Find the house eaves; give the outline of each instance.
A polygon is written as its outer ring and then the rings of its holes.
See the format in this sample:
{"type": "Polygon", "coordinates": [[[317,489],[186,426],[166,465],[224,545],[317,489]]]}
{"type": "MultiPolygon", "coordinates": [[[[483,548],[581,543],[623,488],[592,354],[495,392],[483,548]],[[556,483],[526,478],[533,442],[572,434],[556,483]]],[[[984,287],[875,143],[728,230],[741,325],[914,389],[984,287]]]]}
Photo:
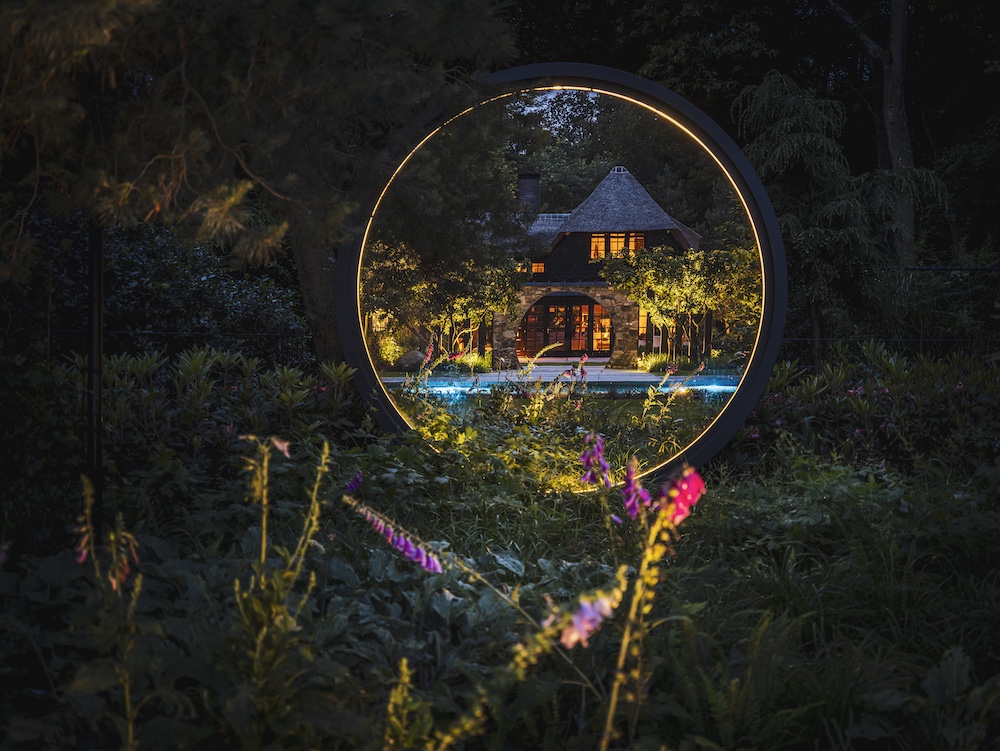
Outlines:
{"type": "Polygon", "coordinates": [[[574,210],[557,230],[551,242],[556,243],[559,235],[574,233],[602,233],[670,231],[684,247],[695,249],[699,247],[701,237],[697,232],[675,220],[664,211],[625,167],[617,166],[606,176],[590,195],[574,210]]]}

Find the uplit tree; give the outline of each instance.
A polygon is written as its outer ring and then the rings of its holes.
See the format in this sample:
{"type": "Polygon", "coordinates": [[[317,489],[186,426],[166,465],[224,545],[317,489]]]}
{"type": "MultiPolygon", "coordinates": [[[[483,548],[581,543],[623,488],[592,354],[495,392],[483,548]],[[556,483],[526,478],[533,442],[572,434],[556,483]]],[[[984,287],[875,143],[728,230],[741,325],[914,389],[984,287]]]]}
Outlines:
{"type": "Polygon", "coordinates": [[[526,222],[530,220],[516,197],[517,166],[509,154],[509,144],[518,134],[524,111],[498,102],[478,108],[447,126],[411,157],[392,183],[376,213],[362,263],[362,311],[380,307],[399,325],[398,333],[413,346],[426,346],[432,336],[437,347],[450,351],[470,347],[472,333],[494,313],[516,310],[517,291],[527,278],[518,268],[526,222]]]}

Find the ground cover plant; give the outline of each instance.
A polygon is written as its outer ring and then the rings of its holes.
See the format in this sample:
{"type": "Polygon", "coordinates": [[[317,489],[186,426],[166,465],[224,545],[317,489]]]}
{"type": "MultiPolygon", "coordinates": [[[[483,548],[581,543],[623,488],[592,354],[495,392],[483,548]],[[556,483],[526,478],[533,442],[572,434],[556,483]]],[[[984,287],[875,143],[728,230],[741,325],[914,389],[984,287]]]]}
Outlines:
{"type": "Polygon", "coordinates": [[[418,371],[390,391],[400,411],[409,418],[417,431],[433,445],[463,443],[491,452],[521,474],[544,476],[551,488],[571,491],[576,485],[580,439],[590,431],[600,432],[609,448],[613,481],[622,479],[625,465],[634,460],[644,472],[668,459],[696,439],[716,417],[731,395],[719,397],[688,388],[690,377],[703,371],[704,365],[691,367],[686,377],[667,391],[660,391],[677,367],[668,370],[657,385],[631,387],[603,383],[596,389],[588,383],[586,355],[547,383],[534,373],[538,357],[531,360],[515,374],[485,389],[474,379],[463,383],[476,389],[460,396],[434,391],[429,382],[452,359],[449,354],[434,359],[430,350],[418,371]],[[535,444],[544,443],[544,451],[539,452],[535,444]]]}
{"type": "Polygon", "coordinates": [[[100,519],[89,486],[75,478],[74,410],[81,387],[77,366],[4,368],[10,404],[34,422],[6,422],[4,447],[20,468],[5,485],[0,582],[0,713],[4,748],[628,748],[767,748],[990,749],[1000,740],[1000,572],[994,540],[1000,529],[1000,375],[996,361],[910,358],[874,345],[840,354],[819,374],[786,362],[741,434],[713,463],[672,483],[636,481],[622,451],[596,435],[579,435],[568,482],[554,474],[545,436],[559,421],[543,419],[500,451],[496,436],[442,428],[435,440],[379,436],[349,385],[349,368],[263,369],[233,353],[194,350],[171,360],[155,356],[110,359],[106,368],[106,479],[100,519]],[[605,487],[606,472],[624,479],[622,487],[605,487]]]}

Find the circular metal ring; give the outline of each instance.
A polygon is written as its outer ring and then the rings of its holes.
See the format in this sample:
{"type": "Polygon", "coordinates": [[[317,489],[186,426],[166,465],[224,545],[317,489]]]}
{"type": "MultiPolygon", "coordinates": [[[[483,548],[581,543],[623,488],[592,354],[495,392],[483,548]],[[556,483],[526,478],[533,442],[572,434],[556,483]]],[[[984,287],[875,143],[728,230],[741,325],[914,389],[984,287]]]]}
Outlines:
{"type": "MultiPolygon", "coordinates": [[[[656,466],[650,467],[643,473],[656,475],[674,472],[682,465],[702,466],[728,443],[743,424],[763,394],[776,361],[782,337],[787,305],[787,274],[785,254],[774,209],[757,174],[739,147],[711,118],[677,93],[636,75],[598,65],[574,63],[541,63],[512,68],[489,76],[485,81],[499,92],[479,104],[520,92],[543,89],[569,88],[611,95],[648,109],[683,131],[713,158],[732,185],[746,212],[759,249],[763,287],[761,319],[753,349],[736,391],[711,424],[688,445],[656,466]]],[[[400,163],[374,203],[365,226],[350,249],[340,255],[337,276],[337,308],[338,324],[346,361],[358,370],[355,377],[359,389],[375,410],[380,425],[387,430],[401,432],[412,428],[381,383],[364,339],[359,293],[362,257],[366,240],[380,203],[396,175],[419,149],[448,123],[474,110],[475,105],[448,117],[439,118],[437,126],[429,130],[400,163]]]]}

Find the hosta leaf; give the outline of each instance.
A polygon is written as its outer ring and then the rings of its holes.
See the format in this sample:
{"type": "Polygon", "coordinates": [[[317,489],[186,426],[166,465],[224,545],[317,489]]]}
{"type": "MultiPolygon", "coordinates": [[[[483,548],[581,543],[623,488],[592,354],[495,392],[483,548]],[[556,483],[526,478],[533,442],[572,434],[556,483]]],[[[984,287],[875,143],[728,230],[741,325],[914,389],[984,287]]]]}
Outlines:
{"type": "Polygon", "coordinates": [[[327,565],[327,570],[331,579],[342,582],[351,587],[357,587],[360,583],[360,579],[355,570],[349,563],[337,558],[331,558],[327,565]]]}
{"type": "Polygon", "coordinates": [[[101,659],[82,664],[77,672],[69,690],[71,694],[84,695],[96,694],[109,689],[117,685],[119,680],[115,664],[111,659],[101,659]]]}
{"type": "Polygon", "coordinates": [[[493,556],[499,565],[517,575],[520,576],[524,575],[525,567],[523,563],[512,553],[508,551],[503,553],[493,553],[493,556]]]}

